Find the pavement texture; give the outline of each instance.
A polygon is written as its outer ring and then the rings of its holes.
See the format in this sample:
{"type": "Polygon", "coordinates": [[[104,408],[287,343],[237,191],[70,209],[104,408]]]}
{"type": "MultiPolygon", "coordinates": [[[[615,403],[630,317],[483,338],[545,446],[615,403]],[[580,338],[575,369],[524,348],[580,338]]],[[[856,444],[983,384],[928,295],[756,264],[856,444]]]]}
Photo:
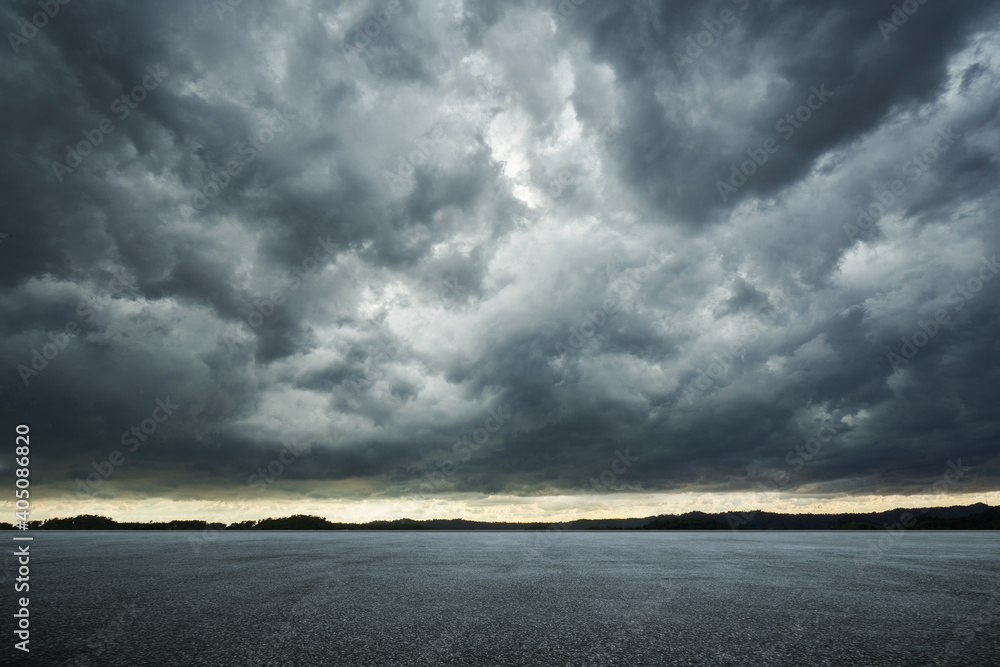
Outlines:
{"type": "MultiPolygon", "coordinates": [[[[8,645],[6,664],[87,666],[308,665],[654,665],[755,666],[860,665],[879,667],[942,665],[970,667],[1000,665],[1000,534],[985,532],[703,532],[223,532],[208,537],[198,532],[33,532],[29,601],[31,627],[30,658],[8,645]]],[[[5,555],[4,584],[10,591],[13,556],[5,555]]]]}

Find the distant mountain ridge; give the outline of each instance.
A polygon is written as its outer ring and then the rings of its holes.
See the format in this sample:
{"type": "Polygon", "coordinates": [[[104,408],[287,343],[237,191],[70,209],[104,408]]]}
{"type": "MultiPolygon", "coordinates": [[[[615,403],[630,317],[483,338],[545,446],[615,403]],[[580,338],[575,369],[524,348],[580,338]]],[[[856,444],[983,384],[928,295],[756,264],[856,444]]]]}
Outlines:
{"type": "MultiPolygon", "coordinates": [[[[973,505],[908,509],[903,508],[871,513],[813,514],[785,514],[759,511],[710,514],[696,511],[678,515],[661,515],[639,518],[611,519],[583,519],[556,523],[534,522],[487,522],[453,519],[374,521],[361,524],[334,522],[322,517],[305,515],[244,521],[227,525],[197,520],[177,520],[166,522],[118,522],[108,517],[89,515],[30,522],[30,530],[371,530],[479,530],[529,531],[535,530],[877,530],[901,527],[916,530],[1000,530],[1000,509],[980,502],[973,505]]],[[[13,530],[13,524],[0,523],[0,529],[13,530]]]]}

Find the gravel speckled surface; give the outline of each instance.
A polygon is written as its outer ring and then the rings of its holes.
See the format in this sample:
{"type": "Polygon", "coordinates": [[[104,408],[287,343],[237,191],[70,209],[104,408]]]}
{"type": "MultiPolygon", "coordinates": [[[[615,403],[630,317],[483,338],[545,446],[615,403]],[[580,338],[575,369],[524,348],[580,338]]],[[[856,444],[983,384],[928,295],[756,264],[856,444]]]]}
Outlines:
{"type": "Polygon", "coordinates": [[[873,533],[594,532],[580,533],[305,532],[228,532],[207,543],[190,532],[41,532],[35,532],[31,550],[31,665],[697,665],[865,665],[871,667],[945,664],[971,667],[1000,665],[1000,534],[980,532],[910,532],[892,541],[874,564],[861,568],[873,533]]]}

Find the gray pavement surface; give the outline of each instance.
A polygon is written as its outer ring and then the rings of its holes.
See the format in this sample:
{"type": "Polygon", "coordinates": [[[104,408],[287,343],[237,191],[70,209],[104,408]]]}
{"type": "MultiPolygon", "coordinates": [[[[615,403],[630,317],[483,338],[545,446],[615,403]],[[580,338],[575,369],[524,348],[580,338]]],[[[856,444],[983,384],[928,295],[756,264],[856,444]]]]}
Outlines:
{"type": "MultiPolygon", "coordinates": [[[[138,665],[735,665],[1000,666],[1000,534],[985,532],[908,532],[888,540],[884,531],[832,532],[360,532],[228,532],[208,541],[196,532],[85,532],[35,531],[31,551],[31,653],[27,660],[8,643],[6,664],[131,666],[138,665]]],[[[4,586],[10,590],[12,556],[6,555],[4,586]]]]}

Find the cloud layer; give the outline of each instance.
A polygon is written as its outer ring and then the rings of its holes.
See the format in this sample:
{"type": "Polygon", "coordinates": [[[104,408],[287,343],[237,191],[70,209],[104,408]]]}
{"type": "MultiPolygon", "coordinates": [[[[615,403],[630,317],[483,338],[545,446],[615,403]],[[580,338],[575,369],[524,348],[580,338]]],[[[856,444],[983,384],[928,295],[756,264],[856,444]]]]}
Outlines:
{"type": "Polygon", "coordinates": [[[6,210],[0,241],[0,392],[5,423],[30,422],[38,447],[32,474],[57,513],[199,501],[211,508],[245,495],[274,507],[380,507],[475,516],[494,499],[506,517],[559,513],[570,505],[628,515],[628,505],[717,507],[714,497],[818,507],[927,494],[957,459],[970,470],[949,491],[994,501],[1000,488],[998,216],[1000,13],[987,1],[806,4],[756,0],[705,2],[535,2],[191,2],[66,4],[34,34],[24,26],[38,6],[19,2],[0,13],[8,44],[2,58],[0,186],[6,210]]]}

